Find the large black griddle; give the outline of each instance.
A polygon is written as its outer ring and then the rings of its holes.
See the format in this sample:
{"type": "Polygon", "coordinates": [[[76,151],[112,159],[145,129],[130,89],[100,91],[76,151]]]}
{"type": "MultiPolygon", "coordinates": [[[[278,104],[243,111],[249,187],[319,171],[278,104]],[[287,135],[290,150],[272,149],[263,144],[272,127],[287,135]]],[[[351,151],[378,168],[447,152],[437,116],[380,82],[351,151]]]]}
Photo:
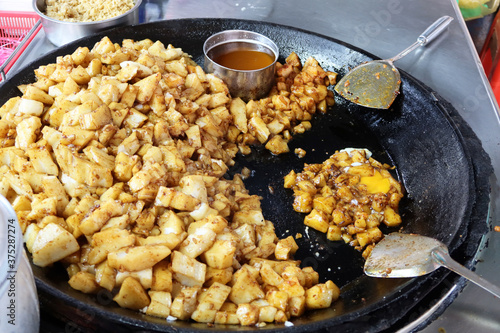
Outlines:
{"type": "MultiPolygon", "coordinates": [[[[489,159],[476,136],[452,106],[429,88],[406,73],[402,72],[402,92],[389,111],[368,109],[337,98],[337,103],[324,115],[318,114],[313,121],[313,129],[295,137],[290,143],[291,153],[275,156],[258,146],[250,156],[238,156],[230,174],[238,173],[245,166],[254,171],[245,184],[251,193],[261,195],[265,218],[274,222],[279,238],[302,233],[296,258],[319,271],[322,280],[331,279],[342,288],[341,298],[329,309],[310,312],[298,319],[293,319],[294,326],[269,325],[259,330],[268,331],[297,331],[376,332],[391,331],[411,323],[437,302],[442,302],[434,316],[439,315],[457,295],[466,281],[443,269],[423,277],[412,279],[379,279],[364,277],[362,269],[363,261],[359,252],[340,242],[329,242],[323,234],[304,226],[302,222],[304,215],[294,212],[291,206],[293,200],[292,191],[283,188],[283,177],[291,170],[300,171],[305,163],[320,163],[336,151],[348,147],[369,148],[376,159],[396,166],[394,174],[404,185],[407,194],[400,204],[404,230],[434,237],[447,244],[453,257],[471,269],[482,238],[488,229],[487,220],[489,200],[489,177],[492,171],[489,159]],[[308,151],[302,160],[292,153],[298,147],[308,151]]],[[[70,54],[79,46],[91,47],[105,35],[118,44],[123,38],[160,40],[166,44],[170,43],[192,55],[196,62],[203,64],[202,45],[206,38],[219,31],[230,29],[242,29],[256,31],[274,39],[280,50],[280,62],[293,51],[304,61],[311,55],[326,69],[338,72],[341,76],[356,65],[375,57],[340,41],[294,28],[274,24],[230,19],[180,19],[114,29],[66,45],[30,64],[1,86],[0,103],[19,93],[15,86],[35,81],[33,71],[41,65],[55,62],[56,56],[70,54]]],[[[117,307],[107,291],[92,296],[70,289],[64,268],[56,265],[48,270],[32,266],[38,287],[42,314],[42,327],[55,323],[73,331],[109,330],[113,332],[140,331],[196,332],[211,331],[253,330],[257,328],[223,326],[209,327],[203,323],[169,322],[117,307]]]]}

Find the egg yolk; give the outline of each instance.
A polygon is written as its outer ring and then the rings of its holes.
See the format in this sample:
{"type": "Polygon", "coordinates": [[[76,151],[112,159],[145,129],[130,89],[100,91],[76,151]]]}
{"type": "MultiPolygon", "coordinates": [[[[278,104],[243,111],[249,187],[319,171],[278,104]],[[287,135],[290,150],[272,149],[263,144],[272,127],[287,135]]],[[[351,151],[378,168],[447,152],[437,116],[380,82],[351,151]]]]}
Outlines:
{"type": "Polygon", "coordinates": [[[368,192],[372,194],[382,192],[382,193],[386,193],[389,191],[390,187],[390,182],[388,178],[384,178],[380,173],[379,171],[375,171],[375,173],[373,176],[369,176],[361,177],[360,180],[360,184],[362,184],[366,185],[367,189],[368,192]]]}

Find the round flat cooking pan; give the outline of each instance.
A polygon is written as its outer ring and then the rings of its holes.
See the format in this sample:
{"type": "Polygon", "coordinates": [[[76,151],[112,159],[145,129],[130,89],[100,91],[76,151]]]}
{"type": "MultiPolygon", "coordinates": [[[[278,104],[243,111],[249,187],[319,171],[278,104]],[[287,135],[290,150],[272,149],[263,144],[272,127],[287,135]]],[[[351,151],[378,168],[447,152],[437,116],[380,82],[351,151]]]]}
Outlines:
{"type": "MultiPolygon", "coordinates": [[[[322,280],[331,279],[342,288],[341,298],[328,309],[308,312],[303,317],[293,320],[294,326],[268,325],[259,329],[266,332],[292,329],[296,331],[375,332],[391,331],[411,323],[437,302],[441,302],[435,315],[443,311],[464,285],[464,280],[442,269],[423,277],[412,279],[380,279],[363,276],[361,254],[342,242],[330,242],[320,233],[303,225],[304,216],[292,210],[293,192],[283,188],[283,177],[291,170],[300,171],[305,163],[320,163],[336,151],[348,147],[369,148],[375,159],[396,166],[394,174],[404,185],[407,194],[400,204],[403,230],[434,237],[447,244],[453,257],[469,268],[474,266],[474,257],[487,230],[490,162],[478,139],[452,106],[429,88],[406,73],[402,72],[402,92],[389,110],[376,110],[360,107],[336,97],[336,104],[324,115],[315,115],[312,129],[301,135],[296,135],[290,143],[291,153],[296,148],[304,148],[308,153],[302,159],[292,153],[275,156],[258,146],[250,156],[237,156],[231,175],[246,167],[254,171],[245,184],[251,193],[261,195],[264,217],[274,222],[279,238],[302,233],[296,258],[302,260],[303,266],[311,266],[319,272],[322,280]]],[[[60,48],[29,65],[0,87],[0,103],[18,94],[16,85],[35,81],[33,71],[41,65],[55,62],[56,56],[70,54],[79,46],[91,47],[105,35],[118,44],[127,37],[136,40],[147,38],[180,47],[201,65],[203,61],[202,44],[211,34],[228,29],[243,29],[259,32],[273,39],[280,49],[280,62],[293,51],[304,61],[310,56],[315,57],[325,70],[337,71],[342,77],[349,68],[375,57],[337,40],[282,25],[227,19],[181,19],[115,29],[80,40],[60,48]]],[[[50,269],[33,266],[38,288],[43,318],[54,321],[75,332],[82,331],[108,330],[113,332],[138,331],[196,332],[209,331],[256,330],[252,328],[228,326],[209,327],[203,324],[176,321],[170,322],[117,307],[107,292],[94,295],[87,295],[71,289],[67,283],[67,275],[62,267],[56,265],[50,269]]],[[[384,232],[396,231],[387,228],[384,232]]]]}

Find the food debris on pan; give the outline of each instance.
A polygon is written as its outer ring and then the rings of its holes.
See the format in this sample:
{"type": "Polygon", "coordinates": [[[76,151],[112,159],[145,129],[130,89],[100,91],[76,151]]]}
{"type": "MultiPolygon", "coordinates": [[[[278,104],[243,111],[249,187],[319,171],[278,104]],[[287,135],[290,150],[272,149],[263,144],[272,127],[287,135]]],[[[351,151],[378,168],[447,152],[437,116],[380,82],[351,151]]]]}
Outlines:
{"type": "MultiPolygon", "coordinates": [[[[206,73],[180,49],[157,41],[124,39],[120,45],[105,37],[91,49],[80,47],[71,54],[58,57],[56,63],[39,67],[35,72],[36,82],[21,86],[22,97],[11,98],[0,108],[2,192],[10,201],[17,213],[27,247],[36,265],[46,267],[59,263],[66,268],[70,286],[85,293],[96,293],[104,289],[113,293],[115,302],[121,306],[168,320],[192,320],[205,323],[255,325],[274,322],[292,326],[290,320],[303,315],[305,311],[329,307],[339,296],[340,290],[331,280],[320,284],[318,273],[292,258],[298,247],[293,236],[278,240],[272,223],[263,217],[259,197],[248,192],[239,174],[228,180],[224,178],[237,153],[250,154],[252,145],[261,144],[275,155],[288,152],[288,141],[297,133],[303,133],[312,127],[310,121],[316,112],[325,113],[334,102],[333,93],[326,88],[335,82],[337,74],[323,70],[316,60],[309,58],[303,64],[295,53],[291,53],[284,64],[278,64],[276,85],[267,98],[246,103],[239,99],[232,99],[224,82],[211,74],[206,73]]],[[[384,178],[386,166],[376,166],[384,178]]],[[[398,185],[391,180],[391,191],[398,185]]]]}

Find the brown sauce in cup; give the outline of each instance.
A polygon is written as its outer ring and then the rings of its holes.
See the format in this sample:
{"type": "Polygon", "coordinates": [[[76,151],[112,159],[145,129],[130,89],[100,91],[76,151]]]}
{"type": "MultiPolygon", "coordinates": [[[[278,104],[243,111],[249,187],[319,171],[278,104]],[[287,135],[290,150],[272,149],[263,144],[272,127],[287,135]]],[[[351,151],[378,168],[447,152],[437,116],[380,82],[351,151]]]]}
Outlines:
{"type": "Polygon", "coordinates": [[[222,44],[211,49],[209,53],[212,60],[222,66],[237,70],[256,70],[264,68],[270,65],[274,62],[275,57],[273,52],[262,46],[263,45],[241,42],[222,44]]]}

